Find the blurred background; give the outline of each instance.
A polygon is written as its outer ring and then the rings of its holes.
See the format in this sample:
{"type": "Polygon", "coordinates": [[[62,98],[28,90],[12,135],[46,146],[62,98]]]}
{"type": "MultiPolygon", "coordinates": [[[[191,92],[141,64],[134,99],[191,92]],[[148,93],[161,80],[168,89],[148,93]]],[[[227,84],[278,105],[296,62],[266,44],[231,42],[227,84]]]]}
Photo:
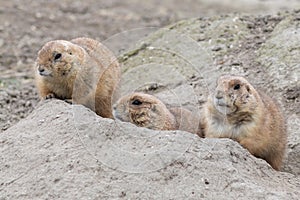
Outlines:
{"type": "Polygon", "coordinates": [[[203,17],[223,14],[234,13],[260,14],[265,15],[293,9],[300,8],[300,0],[189,0],[151,0],[147,1],[133,0],[86,0],[82,1],[70,0],[39,0],[41,1],[17,0],[8,1],[0,0],[0,66],[1,72],[22,63],[32,63],[38,50],[45,42],[55,39],[69,39],[80,36],[88,36],[103,41],[118,33],[138,28],[153,27],[159,28],[183,19],[194,17],[203,17]]]}

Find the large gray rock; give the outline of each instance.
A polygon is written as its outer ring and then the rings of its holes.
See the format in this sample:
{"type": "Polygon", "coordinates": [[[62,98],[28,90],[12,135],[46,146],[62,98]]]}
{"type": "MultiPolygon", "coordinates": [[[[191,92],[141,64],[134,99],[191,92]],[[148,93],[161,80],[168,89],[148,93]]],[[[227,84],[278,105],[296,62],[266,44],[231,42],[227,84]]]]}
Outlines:
{"type": "Polygon", "coordinates": [[[170,105],[180,105],[198,111],[209,93],[213,88],[217,77],[221,74],[233,74],[246,76],[255,87],[264,91],[277,101],[286,117],[289,138],[287,153],[283,170],[300,175],[300,122],[300,67],[299,63],[300,49],[300,36],[299,32],[300,16],[299,12],[268,16],[262,16],[256,17],[233,15],[185,20],[169,26],[160,30],[141,41],[127,53],[120,58],[123,64],[123,95],[133,90],[140,90],[155,94],[170,105]]]}
{"type": "Polygon", "coordinates": [[[43,103],[28,117],[0,135],[0,152],[1,157],[0,172],[0,199],[144,199],[285,199],[298,199],[300,195],[300,179],[289,173],[275,171],[263,160],[255,158],[237,143],[228,139],[204,139],[186,132],[176,131],[154,131],[96,116],[93,112],[80,105],[70,105],[58,100],[50,100],[43,103]]]}

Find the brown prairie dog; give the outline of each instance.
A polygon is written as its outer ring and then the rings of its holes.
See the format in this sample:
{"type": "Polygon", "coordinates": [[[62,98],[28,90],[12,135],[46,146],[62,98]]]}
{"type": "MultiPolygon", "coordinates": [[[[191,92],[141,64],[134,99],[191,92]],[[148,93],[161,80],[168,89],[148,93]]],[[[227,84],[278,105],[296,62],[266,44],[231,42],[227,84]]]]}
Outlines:
{"type": "Polygon", "coordinates": [[[199,117],[192,114],[192,112],[182,108],[174,108],[168,109],[164,103],[154,96],[147,94],[136,92],[125,96],[118,100],[117,104],[114,107],[114,117],[119,120],[132,123],[138,126],[156,130],[181,130],[197,134],[201,136],[199,124],[199,117]]]}
{"type": "Polygon", "coordinates": [[[100,116],[108,118],[113,118],[112,111],[112,103],[120,78],[120,67],[118,62],[114,55],[103,45],[99,42],[95,40],[87,38],[77,38],[70,41],[60,40],[51,41],[45,44],[39,52],[36,62],[36,83],[41,99],[52,98],[52,97],[65,100],[71,100],[72,102],[84,105],[92,109],[100,116]]]}
{"type": "Polygon", "coordinates": [[[205,137],[230,138],[238,142],[252,154],[267,161],[274,169],[279,170],[282,164],[286,146],[287,137],[284,119],[278,107],[271,98],[255,89],[245,78],[238,76],[225,75],[220,77],[217,82],[217,86],[214,92],[208,97],[208,102],[203,106],[202,120],[202,124],[205,137]]]}

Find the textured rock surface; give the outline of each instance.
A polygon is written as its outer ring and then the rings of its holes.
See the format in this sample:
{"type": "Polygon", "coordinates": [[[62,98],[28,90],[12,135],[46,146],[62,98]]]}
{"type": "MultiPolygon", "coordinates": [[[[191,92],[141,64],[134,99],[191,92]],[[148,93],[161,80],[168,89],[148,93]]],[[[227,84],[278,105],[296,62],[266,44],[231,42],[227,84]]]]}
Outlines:
{"type": "Polygon", "coordinates": [[[123,93],[127,93],[132,90],[140,90],[155,94],[171,105],[181,105],[194,110],[198,110],[215,84],[216,78],[221,74],[236,74],[246,76],[255,87],[264,91],[275,99],[280,106],[286,117],[289,137],[288,148],[284,170],[299,175],[300,165],[300,139],[300,122],[300,66],[299,62],[300,50],[299,28],[300,24],[300,14],[296,12],[279,15],[255,17],[233,15],[194,19],[179,22],[169,26],[149,36],[121,58],[124,66],[123,71],[124,86],[123,93]]]}
{"type": "Polygon", "coordinates": [[[177,131],[171,132],[158,132],[136,127],[132,125],[98,117],[93,112],[79,105],[72,106],[58,100],[50,100],[43,103],[31,114],[26,118],[0,136],[1,163],[0,168],[0,189],[2,199],[145,199],[234,199],[299,199],[300,178],[288,173],[274,171],[265,161],[253,157],[237,143],[227,139],[202,139],[189,133],[177,131]]]}

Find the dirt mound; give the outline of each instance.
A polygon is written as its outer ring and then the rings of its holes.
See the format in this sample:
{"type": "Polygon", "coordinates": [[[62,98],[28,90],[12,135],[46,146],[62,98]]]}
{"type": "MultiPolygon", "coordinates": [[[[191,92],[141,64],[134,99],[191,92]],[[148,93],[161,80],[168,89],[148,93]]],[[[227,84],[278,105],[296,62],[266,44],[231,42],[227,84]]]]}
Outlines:
{"type": "Polygon", "coordinates": [[[173,131],[167,131],[159,132],[136,127],[128,123],[123,123],[98,117],[91,111],[79,105],[70,105],[58,100],[50,100],[43,103],[26,118],[0,135],[0,143],[1,159],[0,172],[1,180],[0,184],[1,198],[8,199],[109,199],[115,198],[136,199],[197,199],[201,198],[212,199],[226,198],[253,199],[265,198],[292,199],[298,199],[299,195],[300,180],[293,175],[286,173],[274,171],[266,162],[251,155],[237,143],[228,139],[202,139],[187,132],[173,131]]]}
{"type": "Polygon", "coordinates": [[[300,14],[297,12],[271,16],[252,17],[240,15],[230,15],[186,20],[176,23],[158,31],[140,42],[126,54],[122,55],[120,59],[124,66],[123,71],[123,95],[137,89],[154,94],[171,105],[183,106],[198,112],[207,96],[213,88],[217,77],[222,74],[233,74],[245,76],[254,86],[270,95],[280,106],[285,115],[288,128],[288,150],[284,170],[299,175],[300,171],[300,131],[300,104],[299,97],[300,84],[299,80],[300,74],[299,58],[300,54],[299,24],[300,14]]]}

